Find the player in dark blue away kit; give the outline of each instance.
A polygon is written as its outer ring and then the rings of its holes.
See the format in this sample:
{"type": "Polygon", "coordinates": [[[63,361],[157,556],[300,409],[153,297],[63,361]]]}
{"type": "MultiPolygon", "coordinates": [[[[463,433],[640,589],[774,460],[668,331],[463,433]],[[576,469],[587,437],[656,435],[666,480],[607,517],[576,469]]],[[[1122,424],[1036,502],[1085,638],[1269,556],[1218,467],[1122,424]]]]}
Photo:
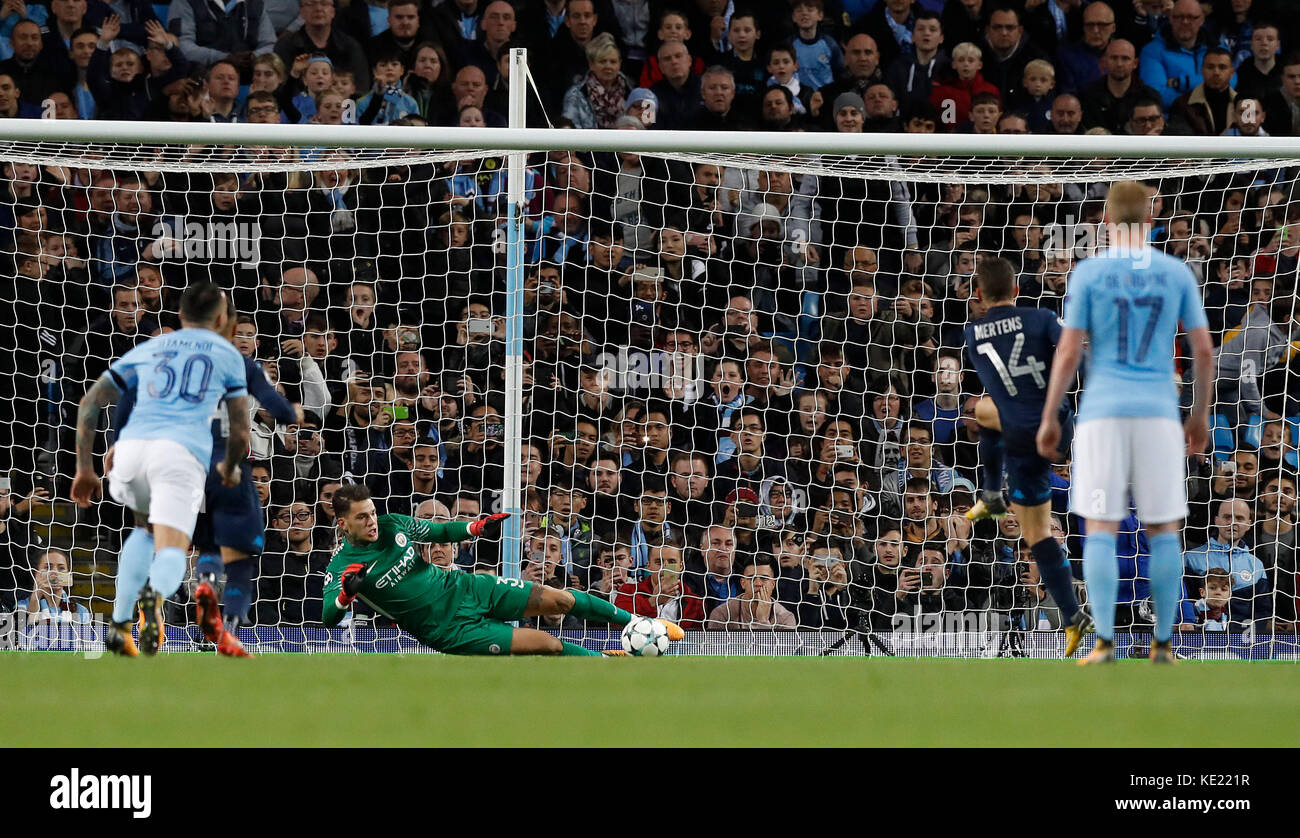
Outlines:
{"type": "MultiPolygon", "coordinates": [[[[1053,311],[1014,306],[1018,290],[1014,268],[1005,258],[982,258],[976,273],[977,294],[988,307],[985,317],[964,327],[966,352],[987,392],[977,403],[976,418],[980,428],[979,448],[983,488],[978,502],[965,514],[968,519],[1001,518],[1008,512],[1002,491],[1005,461],[1010,502],[1033,553],[1041,577],[1066,622],[1066,658],[1073,655],[1090,622],[1076,600],[1069,563],[1050,531],[1051,462],[1039,455],[1035,442],[1052,362],[1062,326],[1053,311]]],[[[1072,415],[1064,400],[1060,407],[1063,460],[1068,456],[1072,415]]]]}
{"type": "MultiPolygon", "coordinates": [[[[233,630],[246,618],[252,599],[256,560],[264,546],[264,514],[248,468],[241,469],[240,483],[233,487],[224,486],[215,466],[225,458],[229,418],[222,404],[210,424],[213,440],[211,464],[205,490],[204,506],[196,524],[193,541],[201,554],[196,569],[199,583],[194,592],[198,623],[206,639],[216,644],[218,653],[224,656],[249,657],[233,630]],[[219,611],[217,601],[223,567],[226,577],[219,611]]],[[[258,363],[244,355],[249,394],[278,421],[285,424],[302,423],[302,406],[291,403],[275,389],[258,363]]],[[[116,427],[123,427],[133,407],[135,393],[127,392],[119,403],[116,427]]],[[[228,332],[223,336],[232,341],[237,320],[232,305],[228,332]]]]}

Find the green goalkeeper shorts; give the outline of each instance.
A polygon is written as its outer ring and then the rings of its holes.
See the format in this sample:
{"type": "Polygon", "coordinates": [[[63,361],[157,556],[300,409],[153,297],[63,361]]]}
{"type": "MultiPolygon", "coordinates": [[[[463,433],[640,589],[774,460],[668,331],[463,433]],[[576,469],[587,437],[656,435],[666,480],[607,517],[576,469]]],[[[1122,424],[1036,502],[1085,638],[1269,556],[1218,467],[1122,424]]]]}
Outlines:
{"type": "Polygon", "coordinates": [[[535,583],[516,579],[510,579],[484,574],[458,573],[456,582],[460,601],[453,619],[441,627],[425,642],[445,653],[464,655],[500,655],[510,653],[514,628],[508,623],[523,618],[535,583]]]}

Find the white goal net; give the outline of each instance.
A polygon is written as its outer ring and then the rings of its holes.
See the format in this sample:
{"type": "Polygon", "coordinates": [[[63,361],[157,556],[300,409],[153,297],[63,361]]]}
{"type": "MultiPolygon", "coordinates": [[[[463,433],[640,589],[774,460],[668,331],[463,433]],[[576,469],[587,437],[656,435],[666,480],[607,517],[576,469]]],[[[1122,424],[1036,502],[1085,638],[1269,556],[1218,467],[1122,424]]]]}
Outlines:
{"type": "MultiPolygon", "coordinates": [[[[452,573],[502,573],[597,594],[641,615],[671,617],[693,631],[693,651],[1059,654],[1061,614],[1047,595],[1014,519],[972,525],[963,518],[980,488],[974,402],[983,390],[962,352],[962,327],[983,313],[971,276],[981,258],[1008,258],[1019,273],[1019,304],[1061,311],[1072,266],[1094,248],[1108,184],[1140,178],[1156,196],[1152,245],[1187,261],[1201,281],[1217,352],[1212,452],[1190,464],[1181,642],[1237,655],[1292,642],[1296,618],[1296,453],[1300,411],[1300,311],[1295,308],[1300,236],[1299,160],[910,154],[906,136],[894,155],[575,151],[528,152],[522,186],[522,314],[511,322],[507,155],[499,150],[258,146],[16,142],[0,146],[0,251],[6,392],[0,393],[0,470],[5,477],[0,607],[24,625],[89,622],[108,611],[127,513],[109,500],[80,512],[68,499],[77,400],[110,362],[147,337],[177,326],[178,293],[201,278],[229,288],[240,315],[236,344],[309,419],[286,427],[258,409],[248,461],[266,532],[245,638],[256,648],[414,649],[383,616],[360,608],[342,633],[320,626],[324,570],[337,540],[329,498],[344,483],[365,482],[382,511],[446,521],[506,508],[507,431],[518,425],[523,536],[517,556],[490,541],[422,547],[422,558],[452,573]],[[518,414],[512,418],[505,371],[513,337],[522,356],[518,414]],[[1222,575],[1232,589],[1226,602],[1210,594],[1222,575]]],[[[1151,624],[1143,523],[1132,516],[1120,529],[1120,630],[1144,634],[1151,624]]],[[[1062,462],[1054,479],[1054,529],[1076,566],[1082,556],[1079,523],[1065,511],[1071,464],[1062,462]]],[[[169,642],[178,649],[195,639],[189,580],[169,602],[169,642]]],[[[531,623],[603,645],[606,628],[570,620],[531,623]]],[[[1190,355],[1182,344],[1170,348],[1190,376],[1190,355]]],[[[98,455],[117,428],[108,411],[98,455]]]]}

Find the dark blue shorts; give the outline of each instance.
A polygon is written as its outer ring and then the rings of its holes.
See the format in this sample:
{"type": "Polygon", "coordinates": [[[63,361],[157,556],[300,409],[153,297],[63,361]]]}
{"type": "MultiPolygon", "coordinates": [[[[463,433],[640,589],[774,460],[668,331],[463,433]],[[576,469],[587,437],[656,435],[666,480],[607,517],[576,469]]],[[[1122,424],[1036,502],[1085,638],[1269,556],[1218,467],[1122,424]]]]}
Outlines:
{"type": "Polygon", "coordinates": [[[246,462],[241,467],[241,481],[236,487],[224,487],[215,467],[210,470],[205,490],[205,510],[200,515],[196,524],[193,542],[202,551],[214,551],[221,547],[226,547],[251,555],[260,554],[264,548],[264,516],[251,476],[251,470],[246,462]]]}
{"type": "MultiPolygon", "coordinates": [[[[1003,427],[1002,435],[1009,501],[1022,506],[1031,507],[1050,502],[1052,497],[1051,476],[1053,462],[1044,459],[1038,454],[1036,446],[1037,428],[1013,427],[1003,427]]],[[[1062,412],[1061,419],[1062,435],[1059,449],[1065,453],[1056,462],[1063,462],[1068,457],[1074,432],[1074,417],[1072,412],[1062,412]]]]}

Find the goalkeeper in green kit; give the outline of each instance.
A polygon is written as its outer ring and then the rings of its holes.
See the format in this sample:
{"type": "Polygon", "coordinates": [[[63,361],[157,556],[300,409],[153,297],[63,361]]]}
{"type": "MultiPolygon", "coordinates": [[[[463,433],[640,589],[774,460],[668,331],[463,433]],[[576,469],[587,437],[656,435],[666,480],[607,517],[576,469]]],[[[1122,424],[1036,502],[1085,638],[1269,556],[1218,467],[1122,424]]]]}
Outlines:
{"type": "MultiPolygon", "coordinates": [[[[622,651],[595,652],[542,631],[511,626],[508,622],[531,617],[570,614],[578,618],[622,626],[634,619],[631,614],[597,597],[578,591],[562,590],[527,581],[482,574],[447,572],[424,561],[418,554],[414,543],[450,543],[498,533],[507,512],[484,516],[474,521],[436,523],[394,514],[378,516],[368,488],[358,484],[337,489],[331,502],[344,540],[329,564],[325,579],[323,621],[326,626],[336,626],[357,598],[389,617],[423,643],[445,653],[466,655],[549,654],[582,656],[623,655],[622,651]]],[[[685,636],[678,625],[662,620],[672,641],[685,636]]]]}

